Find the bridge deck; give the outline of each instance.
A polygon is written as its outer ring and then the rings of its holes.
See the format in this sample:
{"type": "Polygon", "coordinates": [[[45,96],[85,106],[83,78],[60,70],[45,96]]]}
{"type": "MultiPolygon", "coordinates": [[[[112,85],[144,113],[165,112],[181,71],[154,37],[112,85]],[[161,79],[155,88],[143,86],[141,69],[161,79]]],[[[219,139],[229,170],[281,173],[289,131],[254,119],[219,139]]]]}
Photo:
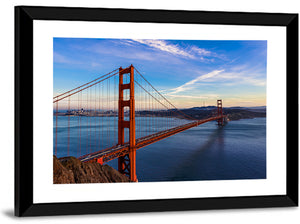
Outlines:
{"type": "MultiPolygon", "coordinates": [[[[183,125],[163,131],[150,135],[140,138],[136,139],[136,149],[139,149],[146,146],[154,143],[170,136],[174,135],[178,133],[197,126],[207,122],[220,119],[225,117],[227,117],[223,115],[221,116],[217,116],[206,119],[199,120],[183,125]]],[[[129,143],[127,142],[123,145],[116,145],[109,148],[82,156],[77,159],[81,160],[83,162],[87,162],[93,160],[102,158],[103,163],[104,162],[108,162],[109,161],[125,155],[129,153],[129,143]]]]}

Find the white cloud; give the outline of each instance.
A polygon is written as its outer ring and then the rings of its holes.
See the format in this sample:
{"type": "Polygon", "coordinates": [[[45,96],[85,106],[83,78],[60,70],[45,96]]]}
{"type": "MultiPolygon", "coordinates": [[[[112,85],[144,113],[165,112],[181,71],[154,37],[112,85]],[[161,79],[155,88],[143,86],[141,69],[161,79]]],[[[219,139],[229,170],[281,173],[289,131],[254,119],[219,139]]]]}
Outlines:
{"type": "Polygon", "coordinates": [[[55,52],[53,52],[53,62],[56,63],[61,64],[76,65],[80,65],[80,66],[84,64],[83,62],[78,60],[74,60],[73,58],[65,56],[59,53],[55,52]]]}
{"type": "Polygon", "coordinates": [[[245,84],[246,83],[251,84],[255,86],[265,86],[266,84],[266,80],[259,79],[249,78],[250,77],[246,78],[243,80],[245,84]]]}
{"type": "Polygon", "coordinates": [[[217,98],[220,96],[217,94],[207,94],[199,96],[187,95],[181,95],[165,94],[169,97],[180,98],[197,99],[204,99],[213,98],[217,98]]]}
{"type": "Polygon", "coordinates": [[[173,94],[185,91],[194,88],[195,84],[197,84],[197,82],[202,81],[206,79],[208,79],[218,75],[220,73],[224,71],[225,70],[215,70],[211,72],[204,75],[199,76],[196,78],[176,88],[172,89],[170,90],[172,90],[171,94],[173,94]]]}
{"type": "Polygon", "coordinates": [[[224,55],[220,55],[215,52],[213,52],[203,48],[199,48],[198,46],[192,45],[188,46],[184,48],[176,44],[172,44],[167,41],[163,40],[151,39],[133,39],[131,40],[127,40],[123,41],[123,44],[128,45],[132,45],[134,42],[148,46],[157,50],[171,54],[175,56],[191,59],[196,60],[207,63],[214,62],[216,58],[218,58],[222,60],[227,60],[227,59],[224,55]]]}
{"type": "Polygon", "coordinates": [[[202,94],[199,97],[199,92],[195,94],[196,89],[198,90],[200,85],[205,85],[209,84],[226,86],[250,85],[251,86],[263,87],[266,85],[266,81],[262,74],[258,73],[253,73],[246,69],[247,66],[242,66],[239,68],[244,68],[245,71],[235,72],[240,69],[232,69],[232,72],[225,72],[225,69],[221,70],[215,70],[211,72],[197,77],[187,82],[182,85],[165,92],[170,97],[178,98],[201,99],[213,98],[217,98],[220,96],[216,94],[202,94]]]}
{"type": "Polygon", "coordinates": [[[202,56],[205,55],[203,56],[208,56],[212,54],[212,52],[202,48],[200,48],[196,46],[192,46],[191,49],[191,51],[196,53],[197,54],[202,56]]]}
{"type": "Polygon", "coordinates": [[[165,41],[163,40],[145,39],[134,39],[134,41],[148,46],[159,50],[164,52],[168,52],[169,53],[177,56],[181,56],[189,58],[195,58],[195,56],[191,54],[187,51],[181,48],[177,45],[169,44],[165,41]]]}
{"type": "Polygon", "coordinates": [[[53,56],[54,63],[60,63],[67,64],[71,64],[73,63],[72,60],[71,60],[64,56],[56,52],[55,53],[54,51],[53,56]]]}
{"type": "Polygon", "coordinates": [[[254,86],[265,86],[266,84],[266,79],[263,77],[260,76],[262,75],[258,73],[254,73],[248,70],[244,70],[243,72],[226,72],[222,74],[216,78],[209,81],[223,81],[223,84],[229,86],[244,84],[246,84],[254,86]]]}
{"type": "MultiPolygon", "coordinates": [[[[130,50],[133,55],[136,51],[145,54],[151,54],[151,60],[154,60],[158,61],[162,58],[167,57],[170,62],[171,58],[166,55],[168,54],[174,56],[171,60],[175,60],[181,58],[196,60],[200,62],[209,63],[214,62],[217,57],[222,60],[226,60],[225,57],[216,53],[203,48],[199,48],[198,46],[192,45],[188,45],[185,47],[181,46],[178,44],[173,44],[166,40],[152,39],[131,39],[128,40],[112,41],[115,44],[121,44],[127,47],[132,47],[130,50]],[[156,51],[157,55],[152,52],[145,51],[144,49],[138,48],[138,45],[142,45],[156,51]],[[167,54],[160,54],[165,53],[167,54]]],[[[124,54],[123,57],[133,57],[128,54],[124,54]]],[[[148,56],[145,60],[150,60],[148,56]]],[[[144,57],[141,55],[142,59],[144,57]]],[[[106,52],[109,53],[110,51],[106,52]]]]}

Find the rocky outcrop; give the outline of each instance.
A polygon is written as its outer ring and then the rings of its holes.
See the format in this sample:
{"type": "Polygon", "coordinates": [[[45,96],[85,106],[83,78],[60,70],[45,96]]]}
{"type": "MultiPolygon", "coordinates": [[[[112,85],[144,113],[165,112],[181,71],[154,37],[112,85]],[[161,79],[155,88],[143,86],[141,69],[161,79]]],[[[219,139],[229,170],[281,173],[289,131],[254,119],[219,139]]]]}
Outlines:
{"type": "Polygon", "coordinates": [[[61,184],[84,183],[102,183],[125,182],[130,182],[129,178],[111,167],[107,165],[102,165],[96,162],[92,163],[83,163],[79,160],[74,157],[66,157],[58,159],[57,157],[53,156],[53,184],[61,184]]]}

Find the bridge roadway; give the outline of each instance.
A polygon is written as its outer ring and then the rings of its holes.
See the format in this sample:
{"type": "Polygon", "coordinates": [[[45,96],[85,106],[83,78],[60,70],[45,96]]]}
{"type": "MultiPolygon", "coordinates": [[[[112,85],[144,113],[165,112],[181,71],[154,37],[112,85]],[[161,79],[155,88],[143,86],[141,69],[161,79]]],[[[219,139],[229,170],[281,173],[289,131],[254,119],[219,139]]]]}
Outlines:
{"type": "MultiPolygon", "coordinates": [[[[202,124],[208,122],[216,120],[227,117],[223,115],[221,116],[217,116],[205,119],[199,120],[186,124],[173,128],[140,138],[136,139],[136,150],[151,144],[178,133],[197,126],[202,124]]],[[[129,142],[127,142],[123,145],[116,145],[106,149],[88,154],[82,156],[77,159],[81,160],[83,162],[88,162],[93,160],[97,160],[101,162],[102,163],[115,159],[119,157],[124,156],[129,153],[129,142]]]]}

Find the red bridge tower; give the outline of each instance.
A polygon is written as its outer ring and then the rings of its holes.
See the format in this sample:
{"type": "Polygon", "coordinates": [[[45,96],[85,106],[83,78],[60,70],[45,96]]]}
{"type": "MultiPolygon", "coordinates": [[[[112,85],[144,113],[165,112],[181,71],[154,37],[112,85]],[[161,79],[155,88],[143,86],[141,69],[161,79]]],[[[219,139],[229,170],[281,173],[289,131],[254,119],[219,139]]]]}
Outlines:
{"type": "Polygon", "coordinates": [[[217,116],[223,116],[217,120],[219,126],[223,126],[224,124],[223,110],[222,105],[222,100],[217,100],[217,116]]]}
{"type": "Polygon", "coordinates": [[[135,120],[135,110],[134,87],[134,68],[131,64],[128,68],[122,69],[122,67],[119,68],[119,101],[118,106],[119,110],[118,115],[118,145],[124,145],[124,129],[127,128],[129,129],[129,153],[124,156],[118,157],[118,171],[123,174],[129,175],[130,180],[137,183],[136,168],[136,155],[135,120]],[[129,73],[130,73],[130,82],[123,85],[123,75],[129,73]],[[129,107],[129,121],[124,120],[124,107],[129,107]],[[124,100],[123,95],[123,90],[127,90],[128,88],[130,92],[130,96],[129,100],[124,100]]]}

